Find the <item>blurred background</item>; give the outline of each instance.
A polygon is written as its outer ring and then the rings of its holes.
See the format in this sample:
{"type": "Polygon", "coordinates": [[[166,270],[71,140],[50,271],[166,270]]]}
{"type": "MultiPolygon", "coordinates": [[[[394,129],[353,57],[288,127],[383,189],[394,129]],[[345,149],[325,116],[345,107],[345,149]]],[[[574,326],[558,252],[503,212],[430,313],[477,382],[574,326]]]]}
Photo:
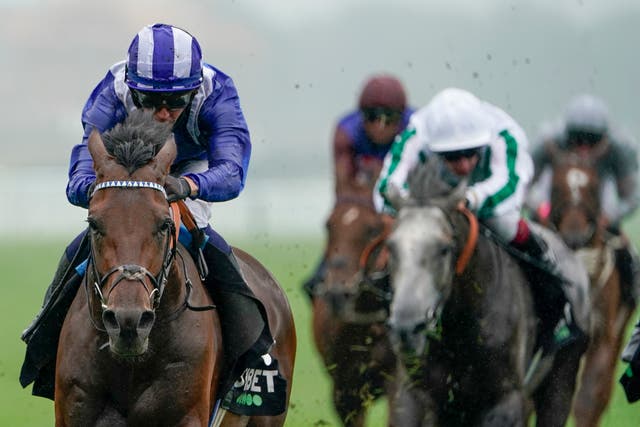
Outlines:
{"type": "Polygon", "coordinates": [[[184,27],[200,40],[206,60],[234,77],[252,134],[253,152],[246,189],[236,201],[221,204],[214,212],[213,223],[234,234],[306,233],[318,236],[331,202],[331,139],[336,117],[354,107],[363,81],[372,73],[383,71],[394,73],[405,83],[413,106],[424,106],[434,93],[447,86],[460,86],[508,110],[523,126],[532,140],[541,122],[558,116],[571,96],[586,91],[600,96],[609,104],[613,117],[634,135],[640,134],[636,103],[640,96],[640,57],[638,53],[640,2],[629,0],[393,0],[206,0],[148,0],[99,2],[87,0],[0,0],[0,114],[2,126],[0,166],[1,198],[11,208],[0,211],[0,234],[77,232],[86,213],[69,205],[64,194],[70,148],[81,139],[80,113],[87,96],[111,64],[125,58],[129,42],[141,27],[152,22],[165,22],[184,27]]]}
{"type": "MultiPolygon", "coordinates": [[[[459,86],[509,111],[534,141],[541,123],[557,118],[573,95],[589,91],[607,101],[614,121],[637,138],[640,134],[638,101],[640,97],[640,1],[634,0],[285,0],[0,0],[0,199],[4,208],[0,210],[0,309],[3,317],[0,342],[8,346],[0,354],[0,425],[52,425],[52,402],[34,398],[16,382],[25,347],[17,338],[36,313],[63,247],[85,226],[86,211],[68,204],[65,194],[70,149],[82,139],[80,113],[88,95],[112,64],[125,58],[130,41],[142,26],[158,21],[184,27],[199,40],[206,60],[234,78],[252,135],[253,152],[245,191],[235,200],[216,205],[211,223],[232,243],[251,250],[283,284],[294,309],[299,336],[296,376],[288,425],[337,425],[330,402],[330,386],[311,342],[309,301],[299,288],[321,254],[324,235],[323,223],[332,206],[331,138],[337,118],[355,107],[362,83],[373,73],[390,72],[403,80],[413,106],[420,107],[445,86],[459,86]]],[[[637,426],[637,409],[627,404],[617,383],[612,407],[603,426],[637,426]]],[[[370,425],[384,425],[383,409],[379,408],[370,425]]],[[[640,230],[636,215],[632,230],[640,230]]]]}

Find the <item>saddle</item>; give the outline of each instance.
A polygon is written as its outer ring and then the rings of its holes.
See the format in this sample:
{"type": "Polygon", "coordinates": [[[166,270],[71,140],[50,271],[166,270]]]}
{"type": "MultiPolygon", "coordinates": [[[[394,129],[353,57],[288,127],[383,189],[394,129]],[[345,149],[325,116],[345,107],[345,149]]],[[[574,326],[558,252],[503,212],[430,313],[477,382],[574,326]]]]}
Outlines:
{"type": "Polygon", "coordinates": [[[589,277],[580,260],[562,241],[554,232],[536,223],[530,223],[533,232],[542,238],[557,261],[559,272],[552,272],[544,265],[527,254],[522,252],[506,242],[485,226],[481,227],[482,233],[504,249],[524,268],[533,294],[536,312],[543,324],[538,332],[541,336],[547,328],[552,328],[556,325],[545,325],[546,316],[555,317],[549,313],[549,302],[561,299],[566,299],[572,311],[571,315],[577,326],[583,331],[589,331],[589,309],[590,305],[589,292],[589,277]],[[554,281],[560,286],[544,286],[554,281]]]}

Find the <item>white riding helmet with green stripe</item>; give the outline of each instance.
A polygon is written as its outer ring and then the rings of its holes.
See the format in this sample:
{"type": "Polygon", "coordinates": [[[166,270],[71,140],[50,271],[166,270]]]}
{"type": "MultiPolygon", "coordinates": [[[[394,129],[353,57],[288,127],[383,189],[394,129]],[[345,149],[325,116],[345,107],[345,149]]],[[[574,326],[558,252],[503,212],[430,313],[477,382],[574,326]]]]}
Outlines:
{"type": "Polygon", "coordinates": [[[482,147],[488,145],[494,136],[491,122],[486,115],[483,102],[472,94],[464,90],[456,88],[447,88],[435,95],[427,106],[418,113],[418,119],[426,137],[428,146],[432,152],[439,153],[458,151],[482,147]]]}

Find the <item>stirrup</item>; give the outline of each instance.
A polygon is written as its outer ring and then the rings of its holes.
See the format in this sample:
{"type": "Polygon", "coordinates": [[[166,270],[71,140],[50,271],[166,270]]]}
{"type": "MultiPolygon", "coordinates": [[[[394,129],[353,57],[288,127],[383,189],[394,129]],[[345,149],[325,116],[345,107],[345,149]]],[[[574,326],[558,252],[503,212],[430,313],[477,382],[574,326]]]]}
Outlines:
{"type": "Polygon", "coordinates": [[[622,353],[621,358],[624,362],[630,363],[633,359],[635,355],[639,352],[640,346],[640,321],[634,328],[631,336],[629,340],[622,353]]]}
{"type": "Polygon", "coordinates": [[[552,332],[542,344],[544,354],[548,354],[553,353],[574,343],[586,339],[586,335],[576,324],[571,312],[570,304],[567,302],[564,307],[562,315],[554,327],[552,332]]]}

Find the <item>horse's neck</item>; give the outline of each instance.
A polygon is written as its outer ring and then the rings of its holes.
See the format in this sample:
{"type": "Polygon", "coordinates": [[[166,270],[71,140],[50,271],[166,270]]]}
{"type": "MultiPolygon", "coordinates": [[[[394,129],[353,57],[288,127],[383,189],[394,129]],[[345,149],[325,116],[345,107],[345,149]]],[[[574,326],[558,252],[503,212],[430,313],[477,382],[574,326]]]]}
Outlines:
{"type": "MultiPolygon", "coordinates": [[[[504,275],[502,269],[511,266],[512,261],[507,252],[491,239],[479,232],[474,250],[470,259],[462,273],[454,275],[452,294],[468,309],[475,310],[482,310],[486,298],[490,298],[497,292],[496,288],[508,282],[500,279],[504,275]]],[[[461,249],[467,244],[470,234],[470,225],[464,216],[453,214],[451,218],[459,257],[461,249]]]]}

